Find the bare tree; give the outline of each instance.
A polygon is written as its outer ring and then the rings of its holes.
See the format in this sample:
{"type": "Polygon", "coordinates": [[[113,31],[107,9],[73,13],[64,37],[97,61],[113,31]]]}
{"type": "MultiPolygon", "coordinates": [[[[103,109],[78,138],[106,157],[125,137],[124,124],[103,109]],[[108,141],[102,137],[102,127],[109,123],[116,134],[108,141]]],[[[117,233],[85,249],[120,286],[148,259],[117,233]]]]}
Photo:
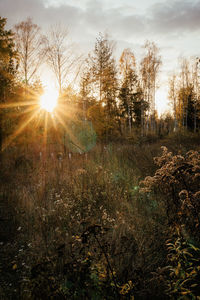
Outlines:
{"type": "Polygon", "coordinates": [[[72,72],[75,72],[75,77],[78,73],[74,71],[77,66],[80,60],[80,56],[75,54],[75,49],[74,44],[70,42],[68,30],[60,25],[52,26],[46,38],[46,47],[47,59],[47,63],[53,72],[56,78],[58,85],[60,94],[61,93],[65,83],[71,74],[72,77],[72,72]]]}
{"type": "Polygon", "coordinates": [[[40,27],[32,22],[32,18],[27,18],[27,20],[21,22],[14,26],[16,47],[19,54],[19,67],[24,79],[25,85],[27,85],[30,81],[34,77],[40,66],[42,62],[42,57],[44,57],[44,53],[43,48],[44,39],[40,32],[40,27]]]}

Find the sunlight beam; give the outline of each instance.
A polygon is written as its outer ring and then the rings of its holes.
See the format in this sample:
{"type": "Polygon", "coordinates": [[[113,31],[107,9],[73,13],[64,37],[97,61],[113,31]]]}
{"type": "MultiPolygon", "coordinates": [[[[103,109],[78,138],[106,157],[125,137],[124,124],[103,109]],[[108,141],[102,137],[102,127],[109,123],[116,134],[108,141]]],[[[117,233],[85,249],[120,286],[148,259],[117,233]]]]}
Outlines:
{"type": "Polygon", "coordinates": [[[25,101],[22,101],[18,102],[9,103],[5,104],[7,103],[0,104],[0,109],[3,108],[9,108],[20,107],[32,105],[38,105],[38,102],[36,101],[29,101],[23,102],[25,101]]]}
{"type": "Polygon", "coordinates": [[[2,151],[4,151],[11,143],[25,128],[34,118],[38,113],[38,111],[39,113],[38,108],[33,115],[31,115],[29,119],[25,122],[10,136],[8,138],[3,144],[2,147],[2,151]]]}
{"type": "Polygon", "coordinates": [[[66,131],[69,135],[71,141],[70,142],[76,147],[80,150],[84,152],[84,150],[79,144],[79,143],[76,138],[70,131],[67,127],[63,120],[62,119],[57,113],[56,116],[56,117],[58,120],[62,125],[66,131]]]}

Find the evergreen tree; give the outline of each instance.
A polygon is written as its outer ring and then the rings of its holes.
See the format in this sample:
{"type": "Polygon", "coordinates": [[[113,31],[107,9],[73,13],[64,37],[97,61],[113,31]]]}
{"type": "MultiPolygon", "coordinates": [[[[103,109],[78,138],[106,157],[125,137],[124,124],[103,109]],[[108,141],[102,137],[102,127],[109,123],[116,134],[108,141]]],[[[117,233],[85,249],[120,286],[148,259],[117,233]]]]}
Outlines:
{"type": "Polygon", "coordinates": [[[88,61],[90,66],[90,72],[92,76],[93,91],[93,95],[97,97],[97,101],[103,106],[104,111],[109,130],[106,132],[106,136],[111,135],[113,131],[114,127],[118,127],[117,118],[118,113],[116,100],[117,96],[118,87],[117,76],[117,71],[115,61],[113,57],[113,43],[108,40],[106,36],[105,36],[100,33],[96,41],[95,48],[93,52],[89,57],[88,61]],[[112,124],[112,126],[109,125],[112,124]]]}
{"type": "MultiPolygon", "coordinates": [[[[5,103],[7,100],[13,89],[15,76],[17,69],[17,54],[15,50],[14,40],[13,38],[14,36],[11,30],[7,30],[5,29],[6,23],[6,18],[4,18],[0,17],[0,103],[5,103]]],[[[1,111],[0,114],[0,149],[2,149],[3,131],[3,111],[1,111]]]]}
{"type": "Polygon", "coordinates": [[[95,99],[92,93],[91,84],[92,79],[91,76],[90,71],[89,71],[87,62],[86,60],[85,69],[81,77],[80,82],[79,101],[79,105],[81,110],[83,114],[83,119],[87,120],[87,112],[90,107],[96,103],[95,99]]]}
{"type": "Polygon", "coordinates": [[[178,92],[178,99],[181,106],[179,110],[179,124],[185,128],[191,131],[194,131],[194,127],[195,121],[194,123],[195,113],[195,109],[196,111],[196,126],[198,129],[200,123],[199,106],[196,105],[195,100],[196,94],[195,96],[194,88],[193,84],[191,84],[186,87],[181,87],[178,92]]]}

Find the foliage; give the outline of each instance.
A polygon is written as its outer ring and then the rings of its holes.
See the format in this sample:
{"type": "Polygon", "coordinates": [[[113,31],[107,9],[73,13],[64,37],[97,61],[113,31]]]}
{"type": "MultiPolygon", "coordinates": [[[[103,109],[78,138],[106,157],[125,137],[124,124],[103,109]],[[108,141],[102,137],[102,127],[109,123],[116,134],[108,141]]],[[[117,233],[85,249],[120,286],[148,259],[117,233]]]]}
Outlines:
{"type": "MultiPolygon", "coordinates": [[[[5,29],[6,23],[6,19],[0,17],[0,102],[1,104],[7,102],[8,99],[11,95],[14,89],[13,88],[15,84],[15,79],[17,68],[18,63],[17,56],[17,52],[15,51],[14,36],[13,32],[11,30],[7,30],[5,29]]],[[[2,144],[4,136],[3,132],[4,130],[3,113],[4,112],[0,111],[0,152],[2,149],[2,144]]]]}
{"type": "Polygon", "coordinates": [[[107,117],[107,113],[105,107],[102,107],[102,105],[98,103],[90,107],[88,111],[88,118],[91,120],[94,127],[95,131],[97,134],[97,135],[101,140],[106,138],[107,139],[109,138],[110,140],[118,135],[119,135],[118,128],[116,128],[116,121],[115,119],[111,119],[108,121],[107,117]]]}
{"type": "Polygon", "coordinates": [[[168,279],[168,287],[167,294],[171,295],[177,299],[185,299],[186,296],[190,299],[196,299],[200,292],[199,288],[200,268],[200,264],[199,260],[200,254],[200,249],[187,241],[182,237],[181,233],[178,229],[177,232],[174,236],[172,240],[167,240],[168,256],[168,261],[170,265],[170,273],[168,279]]]}
{"type": "Polygon", "coordinates": [[[196,233],[198,238],[199,237],[197,229],[199,225],[199,191],[200,161],[200,154],[196,151],[190,151],[183,155],[172,155],[166,147],[162,147],[163,152],[161,157],[156,157],[154,160],[156,164],[160,167],[155,173],[154,177],[146,177],[142,183],[143,185],[143,191],[148,192],[153,191],[156,193],[162,193],[164,196],[162,200],[165,204],[169,223],[170,222],[177,223],[184,223],[189,231],[194,234],[196,233]],[[188,217],[192,215],[192,219],[188,217]]]}
{"type": "Polygon", "coordinates": [[[143,192],[152,192],[156,194],[162,195],[161,201],[165,203],[169,227],[169,234],[171,237],[167,242],[167,247],[168,253],[167,258],[170,265],[166,266],[160,274],[162,274],[162,280],[166,280],[168,285],[166,293],[175,299],[196,299],[199,294],[199,284],[200,268],[199,264],[200,250],[197,245],[199,245],[199,196],[200,192],[199,188],[200,164],[200,157],[199,152],[191,150],[184,155],[173,155],[166,147],[162,147],[163,152],[161,156],[154,159],[159,168],[152,177],[146,177],[142,183],[143,187],[143,192]]]}

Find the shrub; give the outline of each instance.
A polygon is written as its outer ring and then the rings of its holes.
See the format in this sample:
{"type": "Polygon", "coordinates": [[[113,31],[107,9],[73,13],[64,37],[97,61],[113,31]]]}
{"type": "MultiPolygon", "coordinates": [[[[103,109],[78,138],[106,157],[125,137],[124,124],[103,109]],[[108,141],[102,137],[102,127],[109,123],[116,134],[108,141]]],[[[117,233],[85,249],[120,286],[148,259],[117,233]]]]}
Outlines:
{"type": "Polygon", "coordinates": [[[142,187],[142,191],[148,193],[153,191],[161,197],[160,201],[164,202],[166,209],[169,224],[184,224],[189,232],[199,238],[200,238],[198,227],[200,215],[199,216],[200,202],[199,200],[200,196],[200,154],[196,151],[190,151],[183,155],[178,154],[173,156],[166,147],[162,147],[163,152],[161,156],[154,159],[155,162],[159,167],[154,176],[149,176],[145,178],[145,180],[141,182],[142,187]]]}

